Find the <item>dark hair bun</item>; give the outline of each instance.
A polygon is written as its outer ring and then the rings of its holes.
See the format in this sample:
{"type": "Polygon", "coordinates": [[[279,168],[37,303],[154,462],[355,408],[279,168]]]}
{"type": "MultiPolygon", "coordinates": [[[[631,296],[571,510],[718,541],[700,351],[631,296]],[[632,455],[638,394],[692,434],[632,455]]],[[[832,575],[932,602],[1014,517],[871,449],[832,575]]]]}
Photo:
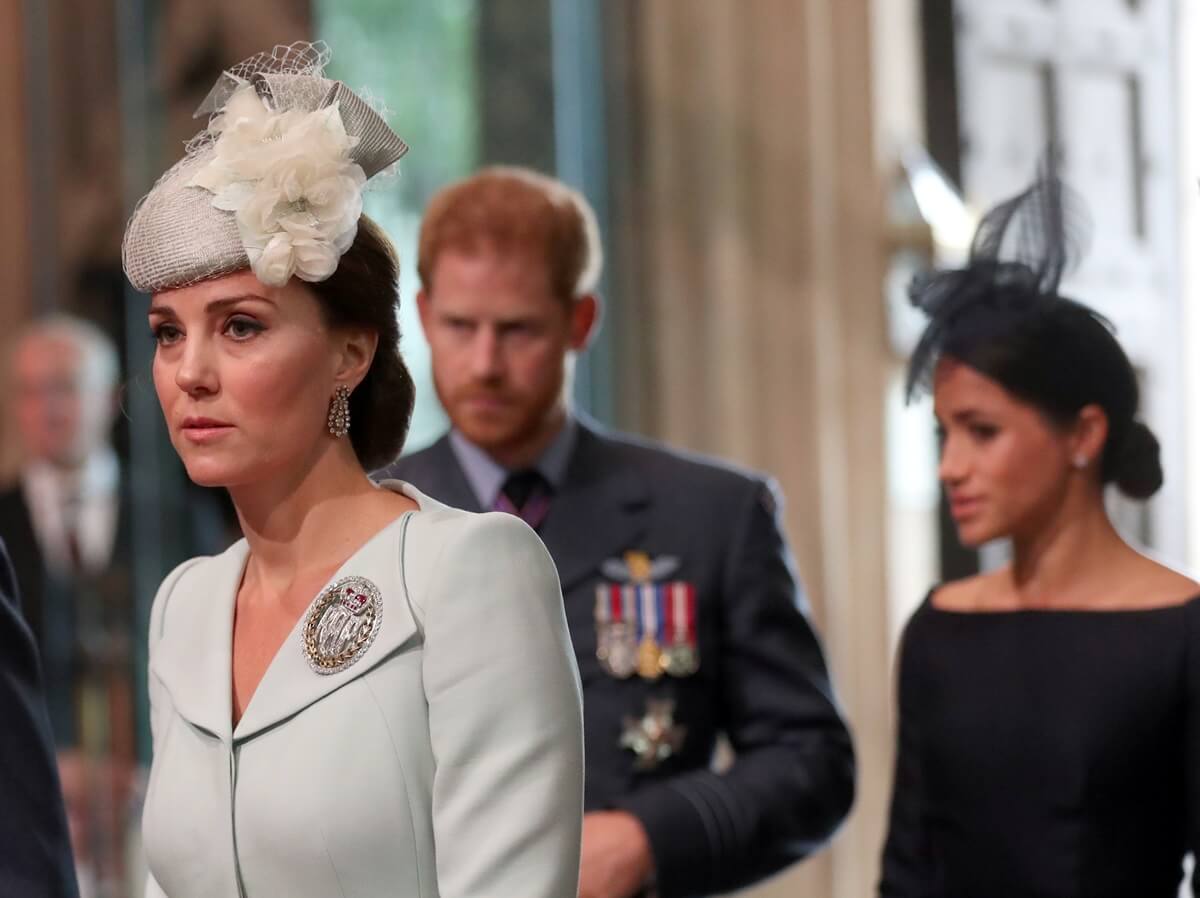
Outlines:
{"type": "Polygon", "coordinates": [[[369,472],[388,464],[399,454],[405,440],[415,400],[415,385],[399,351],[398,295],[399,261],[393,246],[381,228],[366,215],[361,215],[354,242],[341,258],[333,275],[324,281],[307,284],[318,299],[327,322],[333,326],[363,327],[374,331],[380,336],[374,358],[365,378],[353,392],[350,399],[351,443],[361,464],[369,472]]]}
{"type": "Polygon", "coordinates": [[[1164,477],[1160,459],[1160,449],[1158,440],[1146,425],[1138,420],[1131,424],[1114,457],[1111,471],[1113,481],[1121,492],[1134,499],[1147,499],[1154,495],[1163,484],[1164,477]]]}

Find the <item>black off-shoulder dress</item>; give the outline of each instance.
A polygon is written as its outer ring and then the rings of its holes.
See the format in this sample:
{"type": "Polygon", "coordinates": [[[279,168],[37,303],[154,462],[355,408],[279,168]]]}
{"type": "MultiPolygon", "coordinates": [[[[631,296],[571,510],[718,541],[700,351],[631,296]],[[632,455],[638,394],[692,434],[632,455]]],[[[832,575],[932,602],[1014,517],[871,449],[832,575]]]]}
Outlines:
{"type": "Polygon", "coordinates": [[[1177,898],[1185,853],[1196,848],[1200,834],[1200,597],[1181,605],[1133,611],[954,612],[934,607],[930,596],[909,622],[900,652],[898,749],[889,831],[884,850],[880,896],[894,898],[1177,898]]]}

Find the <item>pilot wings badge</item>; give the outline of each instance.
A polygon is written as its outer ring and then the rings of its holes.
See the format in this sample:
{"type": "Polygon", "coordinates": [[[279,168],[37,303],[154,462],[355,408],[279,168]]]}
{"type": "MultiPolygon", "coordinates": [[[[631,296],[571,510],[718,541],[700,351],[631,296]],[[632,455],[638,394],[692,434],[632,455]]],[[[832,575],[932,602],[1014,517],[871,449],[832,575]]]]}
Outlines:
{"type": "Polygon", "coordinates": [[[635,673],[644,680],[656,680],[665,674],[674,677],[688,677],[699,670],[699,650],[696,588],[689,582],[664,580],[680,568],[680,560],[672,555],[653,558],[643,551],[627,551],[622,557],[605,560],[600,567],[601,574],[608,579],[597,584],[595,594],[596,655],[603,669],[613,677],[625,680],[635,673]]]}

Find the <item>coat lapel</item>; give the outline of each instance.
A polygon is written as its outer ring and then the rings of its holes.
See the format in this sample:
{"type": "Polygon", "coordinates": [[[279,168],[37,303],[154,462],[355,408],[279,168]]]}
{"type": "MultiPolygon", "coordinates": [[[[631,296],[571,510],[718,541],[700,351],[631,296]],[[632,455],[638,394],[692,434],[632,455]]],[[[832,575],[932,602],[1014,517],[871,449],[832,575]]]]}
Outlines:
{"type": "MultiPolygon", "coordinates": [[[[403,583],[402,550],[405,531],[413,513],[407,513],[377,533],[332,576],[325,587],[345,576],[356,575],[375,583],[383,597],[381,628],[366,655],[338,674],[321,675],[310,669],[303,648],[304,616],[298,620],[267,669],[235,729],[232,725],[232,641],[234,606],[248,555],[248,546],[243,539],[192,576],[183,575],[172,596],[163,635],[155,649],[150,668],[166,688],[178,713],[192,724],[224,740],[244,741],[293,715],[364,674],[412,639],[418,631],[403,583]]],[[[440,505],[406,484],[387,484],[417,501],[423,510],[440,505]]]]}
{"type": "Polygon", "coordinates": [[[377,534],[333,575],[325,588],[345,576],[361,576],[375,584],[383,597],[381,627],[374,641],[363,657],[339,673],[327,675],[314,672],[308,664],[303,644],[304,615],[300,618],[272,661],[233,732],[234,741],[243,741],[295,714],[369,671],[410,640],[418,630],[405,593],[401,564],[402,538],[413,513],[408,513],[377,534]]]}
{"type": "Polygon", "coordinates": [[[637,545],[644,538],[651,493],[639,472],[619,464],[612,452],[607,451],[602,437],[580,421],[577,441],[562,487],[553,499],[550,511],[539,532],[556,563],[564,595],[582,579],[596,572],[603,561],[637,545]]]}
{"type": "Polygon", "coordinates": [[[198,565],[199,570],[187,571],[176,585],[164,614],[164,631],[153,649],[150,664],[151,675],[157,676],[170,696],[177,713],[195,726],[228,741],[232,731],[232,629],[236,597],[248,555],[247,543],[243,538],[223,553],[198,565]]]}

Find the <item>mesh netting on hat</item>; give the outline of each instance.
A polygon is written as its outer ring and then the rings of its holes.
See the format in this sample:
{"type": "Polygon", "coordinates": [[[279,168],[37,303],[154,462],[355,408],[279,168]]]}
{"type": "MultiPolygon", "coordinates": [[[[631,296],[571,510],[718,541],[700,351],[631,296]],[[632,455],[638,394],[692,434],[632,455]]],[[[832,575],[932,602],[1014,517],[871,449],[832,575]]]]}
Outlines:
{"type": "Polygon", "coordinates": [[[910,359],[905,390],[909,400],[929,390],[938,359],[947,351],[953,354],[985,343],[1022,326],[1064,301],[1059,292],[1061,280],[1078,266],[1090,238],[1090,222],[1083,202],[1061,181],[1053,155],[1048,153],[1033,184],[1011,199],[997,204],[984,215],[974,236],[967,264],[961,268],[932,271],[915,277],[909,289],[911,303],[927,315],[929,321],[910,359]]]}
{"type": "Polygon", "coordinates": [[[215,157],[218,132],[213,128],[226,104],[239,89],[250,85],[273,114],[292,110],[309,113],[336,105],[345,133],[355,140],[348,156],[368,179],[390,169],[408,148],[373,107],[343,83],[323,77],[331,53],[323,43],[300,42],[255,55],[223,73],[195,114],[209,117],[208,125],[185,145],[185,156],[163,175],[135,209],[126,229],[122,250],[125,273],[136,290],[150,293],[183,286],[252,267],[234,212],[213,206],[214,194],[202,187],[188,186],[188,182],[215,157]]]}

